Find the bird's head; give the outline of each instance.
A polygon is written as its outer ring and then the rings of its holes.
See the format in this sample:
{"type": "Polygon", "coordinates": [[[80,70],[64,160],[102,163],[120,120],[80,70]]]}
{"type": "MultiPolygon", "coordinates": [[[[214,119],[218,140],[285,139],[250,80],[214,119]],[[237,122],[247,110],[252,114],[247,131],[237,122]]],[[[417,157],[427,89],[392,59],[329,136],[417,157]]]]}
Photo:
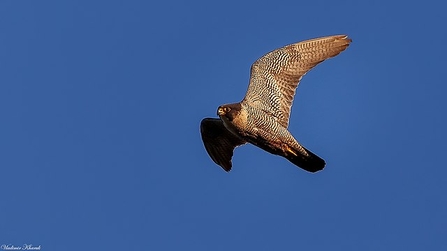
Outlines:
{"type": "Polygon", "coordinates": [[[227,120],[231,121],[239,114],[241,109],[241,105],[238,103],[234,103],[236,104],[228,104],[219,106],[217,110],[217,114],[219,117],[229,119],[227,120]]]}
{"type": "Polygon", "coordinates": [[[221,116],[225,116],[229,111],[230,113],[231,108],[227,106],[223,105],[224,106],[219,106],[217,111],[217,115],[221,116]]]}

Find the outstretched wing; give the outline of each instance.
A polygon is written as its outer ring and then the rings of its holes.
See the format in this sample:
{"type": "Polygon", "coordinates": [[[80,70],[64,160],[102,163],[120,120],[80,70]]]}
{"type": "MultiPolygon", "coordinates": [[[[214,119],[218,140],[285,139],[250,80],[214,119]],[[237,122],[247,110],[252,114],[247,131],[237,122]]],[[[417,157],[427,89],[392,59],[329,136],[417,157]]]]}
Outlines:
{"type": "Polygon", "coordinates": [[[348,47],[351,41],[346,35],[331,36],[313,39],[289,45],[283,47],[268,53],[255,61],[251,68],[251,74],[249,87],[243,102],[263,110],[268,113],[277,118],[279,123],[286,128],[288,127],[290,112],[295,92],[300,80],[305,74],[319,63],[327,59],[337,55],[348,47]]]}
{"type": "Polygon", "coordinates": [[[206,150],[211,158],[214,162],[222,167],[227,172],[231,170],[232,165],[231,161],[233,154],[234,148],[247,142],[228,131],[225,127],[223,123],[220,119],[206,118],[201,121],[200,129],[203,142],[206,150]]]}

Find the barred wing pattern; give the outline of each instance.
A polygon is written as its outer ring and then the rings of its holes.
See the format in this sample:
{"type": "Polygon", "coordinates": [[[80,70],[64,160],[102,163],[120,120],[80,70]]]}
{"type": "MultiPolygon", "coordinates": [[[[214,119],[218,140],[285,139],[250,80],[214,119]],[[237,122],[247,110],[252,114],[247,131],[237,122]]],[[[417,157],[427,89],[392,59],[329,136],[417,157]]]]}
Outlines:
{"type": "Polygon", "coordinates": [[[351,41],[346,35],[337,35],[313,39],[285,46],[268,53],[255,61],[251,68],[251,75],[248,90],[245,97],[242,101],[251,106],[260,109],[273,116],[277,119],[278,123],[287,128],[288,126],[291,108],[296,89],[302,77],[311,69],[326,59],[333,57],[337,55],[348,47],[351,41]]]}

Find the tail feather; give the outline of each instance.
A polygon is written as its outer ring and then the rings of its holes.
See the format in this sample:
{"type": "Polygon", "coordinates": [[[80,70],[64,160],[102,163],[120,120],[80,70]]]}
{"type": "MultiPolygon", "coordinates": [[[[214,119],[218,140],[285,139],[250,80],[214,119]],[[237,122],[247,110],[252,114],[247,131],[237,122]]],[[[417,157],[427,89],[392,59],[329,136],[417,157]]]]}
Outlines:
{"type": "Polygon", "coordinates": [[[308,155],[307,156],[300,154],[295,155],[291,154],[288,154],[284,157],[294,164],[303,169],[310,172],[316,172],[322,170],[325,166],[325,161],[321,158],[319,157],[315,154],[303,147],[305,151],[306,151],[308,155]]]}

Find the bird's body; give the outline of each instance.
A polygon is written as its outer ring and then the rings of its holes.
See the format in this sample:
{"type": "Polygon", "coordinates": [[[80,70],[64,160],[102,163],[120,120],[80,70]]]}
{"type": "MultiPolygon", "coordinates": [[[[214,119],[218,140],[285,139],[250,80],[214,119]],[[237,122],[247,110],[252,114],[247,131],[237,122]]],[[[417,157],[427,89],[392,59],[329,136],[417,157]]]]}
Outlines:
{"type": "Polygon", "coordinates": [[[257,146],[264,150],[273,154],[283,156],[296,165],[310,172],[315,172],[324,168],[325,164],[324,160],[314,154],[299,144],[287,129],[289,121],[291,107],[297,86],[303,75],[316,65],[326,59],[335,56],[348,47],[351,40],[343,35],[338,35],[305,41],[283,47],[266,54],[255,62],[252,66],[250,84],[245,98],[239,103],[223,105],[219,107],[217,113],[220,119],[205,118],[201,123],[201,134],[206,150],[215,163],[219,165],[227,171],[231,170],[231,159],[234,148],[247,142],[257,146]]]}

